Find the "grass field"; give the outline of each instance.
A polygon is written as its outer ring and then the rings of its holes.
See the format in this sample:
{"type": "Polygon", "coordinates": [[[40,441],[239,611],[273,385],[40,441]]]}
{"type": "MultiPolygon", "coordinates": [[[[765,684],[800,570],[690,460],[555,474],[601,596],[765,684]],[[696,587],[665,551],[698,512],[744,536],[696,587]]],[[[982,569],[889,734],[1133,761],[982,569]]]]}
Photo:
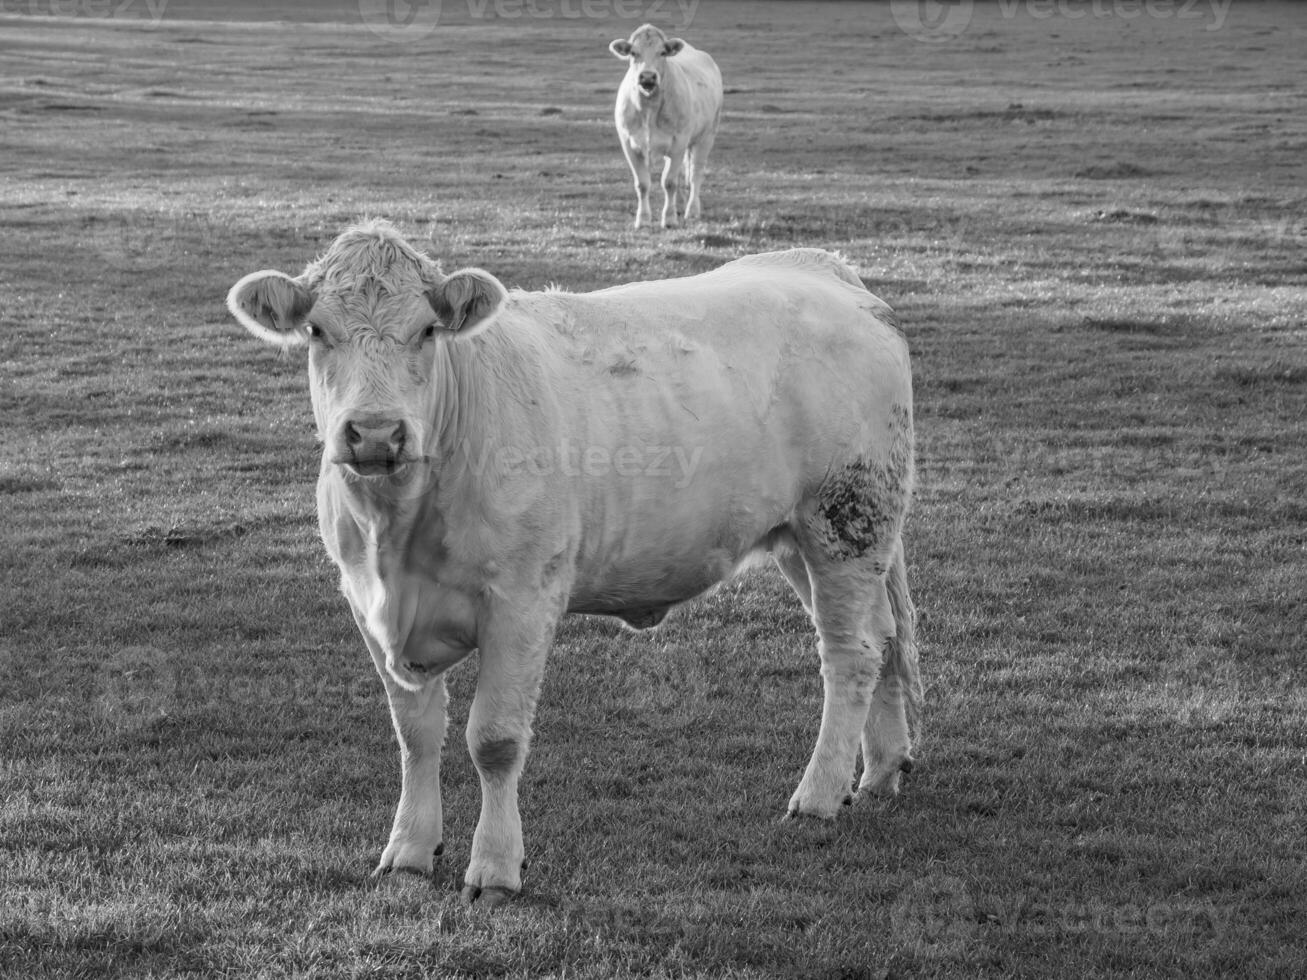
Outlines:
{"type": "Polygon", "coordinates": [[[714,3],[662,18],[722,64],[728,106],[698,225],[676,232],[630,231],[634,197],[611,127],[611,100],[623,68],[605,49],[644,17],[479,17],[467,0],[446,0],[436,29],[387,40],[345,4],[166,4],[0,0],[0,976],[759,977],[1302,976],[1307,970],[1307,611],[1307,75],[1307,8],[1286,3],[1186,4],[978,4],[954,36],[922,42],[902,32],[888,3],[714,3]],[[444,773],[446,851],[439,879],[368,880],[389,828],[400,776],[383,694],[317,537],[313,498],[317,459],[302,355],[269,352],[227,318],[221,300],[237,277],[261,267],[296,272],[350,220],[386,216],[453,267],[479,264],[512,286],[584,288],[698,272],[748,252],[806,244],[841,249],[901,315],[915,355],[920,486],[905,542],[921,626],[927,729],[902,797],[824,822],[780,822],[817,732],[821,690],[811,627],[778,574],[759,570],[680,610],[657,632],[634,635],[602,620],[567,620],[550,663],[521,796],[530,867],[521,899],[493,916],[462,910],[454,890],[468,855],[480,791],[461,739],[474,670],[457,668],[444,773]]]}

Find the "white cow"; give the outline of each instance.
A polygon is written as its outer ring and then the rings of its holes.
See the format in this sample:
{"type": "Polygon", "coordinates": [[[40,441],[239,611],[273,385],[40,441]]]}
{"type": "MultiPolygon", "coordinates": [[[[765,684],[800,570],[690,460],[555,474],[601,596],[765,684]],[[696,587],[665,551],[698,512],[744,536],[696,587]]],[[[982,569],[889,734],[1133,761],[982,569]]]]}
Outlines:
{"type": "Polygon", "coordinates": [[[633,176],[638,198],[634,228],[652,219],[649,197],[651,162],[660,157],[665,158],[662,180],[665,198],[661,221],[663,227],[676,227],[682,163],[688,191],[684,212],[686,220],[700,217],[702,181],[721,117],[723,94],[721,74],[713,58],[679,38],[671,38],[647,23],[633,32],[628,40],[617,39],[610,43],[610,51],[630,64],[616,96],[615,119],[621,145],[633,176]]]}
{"type": "Polygon", "coordinates": [[[228,309],[252,333],[278,346],[307,345],[312,404],[324,449],[318,486],[319,526],[357,623],[388,693],[404,776],[393,829],[377,870],[431,871],[444,842],[439,776],[446,721],[445,671],[477,649],[480,661],[466,739],[481,782],[482,806],[464,879],[464,900],[496,904],[519,889],[524,855],[517,795],[545,660],[560,617],[569,612],[616,615],[637,629],[654,626],[673,608],[729,577],[752,555],[770,551],[817,626],[825,704],[814,751],[789,805],[790,813],[832,818],[846,802],[861,746],[861,791],[893,794],[910,762],[910,727],[921,698],[901,534],[913,482],[912,389],[908,350],[888,310],[836,256],[812,248],[750,256],[693,278],[625,285],[585,294],[509,292],[485,270],[463,269],[447,276],[382,221],[349,228],[296,278],[271,270],[246,275],[229,291],[228,309]]]}

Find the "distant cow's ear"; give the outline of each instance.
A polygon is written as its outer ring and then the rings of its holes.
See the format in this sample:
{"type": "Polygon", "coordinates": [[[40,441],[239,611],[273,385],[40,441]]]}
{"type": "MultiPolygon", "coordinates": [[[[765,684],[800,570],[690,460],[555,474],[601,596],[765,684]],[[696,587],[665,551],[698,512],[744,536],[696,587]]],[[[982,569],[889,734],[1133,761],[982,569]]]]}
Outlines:
{"type": "Polygon", "coordinates": [[[685,45],[684,40],[679,38],[672,38],[667,41],[663,49],[663,55],[666,57],[671,57],[681,52],[685,45]]]}
{"type": "Polygon", "coordinates": [[[507,291],[494,276],[480,269],[463,269],[455,272],[428,292],[428,299],[444,330],[463,338],[471,336],[487,328],[493,322],[507,298],[507,291]]]}
{"type": "Polygon", "coordinates": [[[620,39],[616,39],[610,43],[609,49],[616,57],[624,59],[629,57],[632,52],[632,46],[628,40],[620,39]]]}
{"type": "Polygon", "coordinates": [[[260,339],[281,347],[288,347],[306,343],[306,337],[300,328],[314,303],[313,295],[306,287],[282,273],[270,269],[246,275],[232,287],[227,296],[227,305],[234,318],[260,339]]]}

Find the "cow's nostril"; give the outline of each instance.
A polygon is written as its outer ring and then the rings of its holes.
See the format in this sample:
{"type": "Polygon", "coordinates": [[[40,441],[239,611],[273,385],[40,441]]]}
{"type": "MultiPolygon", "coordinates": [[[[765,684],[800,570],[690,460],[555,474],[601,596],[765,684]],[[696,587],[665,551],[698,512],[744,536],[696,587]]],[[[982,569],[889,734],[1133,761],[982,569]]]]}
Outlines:
{"type": "Polygon", "coordinates": [[[354,426],[352,422],[346,422],[344,428],[344,433],[347,443],[352,446],[357,446],[362,440],[362,436],[354,426]]]}
{"type": "Polygon", "coordinates": [[[396,425],[392,438],[392,440],[398,449],[402,449],[406,439],[406,425],[403,421],[399,421],[396,425]]]}

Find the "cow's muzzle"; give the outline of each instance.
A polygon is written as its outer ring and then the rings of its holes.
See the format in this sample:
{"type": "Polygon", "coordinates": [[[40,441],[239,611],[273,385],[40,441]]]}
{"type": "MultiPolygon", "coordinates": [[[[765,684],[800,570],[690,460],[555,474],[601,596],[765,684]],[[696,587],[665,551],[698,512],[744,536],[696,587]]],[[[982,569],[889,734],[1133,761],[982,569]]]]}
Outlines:
{"type": "Polygon", "coordinates": [[[657,89],[659,80],[658,75],[654,72],[641,72],[638,78],[638,87],[643,94],[647,96],[652,95],[657,89]]]}
{"type": "Polygon", "coordinates": [[[408,429],[403,421],[354,419],[346,421],[343,427],[339,453],[333,461],[362,476],[394,475],[410,462],[404,453],[408,429]]]}

